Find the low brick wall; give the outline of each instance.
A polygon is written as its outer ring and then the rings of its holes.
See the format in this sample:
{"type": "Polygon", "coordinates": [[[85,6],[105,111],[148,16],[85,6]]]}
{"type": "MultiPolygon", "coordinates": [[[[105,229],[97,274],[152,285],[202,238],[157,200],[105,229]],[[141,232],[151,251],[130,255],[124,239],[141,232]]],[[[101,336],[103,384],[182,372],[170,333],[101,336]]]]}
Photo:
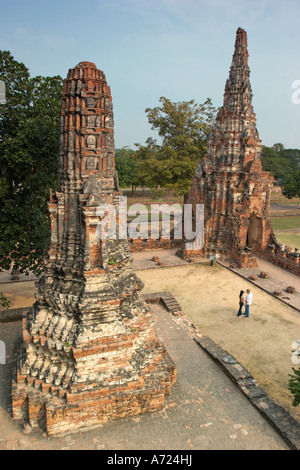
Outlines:
{"type": "Polygon", "coordinates": [[[133,239],[135,240],[129,239],[128,241],[131,252],[139,252],[145,250],[149,250],[164,249],[166,250],[174,248],[180,248],[182,245],[182,240],[168,239],[153,239],[149,238],[147,239],[133,239]]]}
{"type": "Polygon", "coordinates": [[[300,265],[295,257],[295,259],[284,258],[278,253],[264,251],[259,255],[263,258],[277,266],[290,272],[298,276],[300,276],[300,265]]]}

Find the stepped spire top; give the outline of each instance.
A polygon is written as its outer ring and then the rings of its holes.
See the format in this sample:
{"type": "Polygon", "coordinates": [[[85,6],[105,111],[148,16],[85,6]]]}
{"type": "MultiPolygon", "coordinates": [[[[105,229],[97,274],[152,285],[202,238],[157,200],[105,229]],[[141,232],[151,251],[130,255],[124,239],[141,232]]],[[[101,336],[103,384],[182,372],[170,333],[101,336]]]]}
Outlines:
{"type": "Polygon", "coordinates": [[[247,33],[241,28],[237,28],[234,52],[228,78],[225,86],[223,106],[219,111],[215,130],[211,133],[208,148],[208,157],[212,164],[214,162],[219,166],[231,166],[234,168],[244,168],[249,170],[251,165],[249,162],[257,161],[255,166],[259,165],[261,152],[261,142],[256,127],[256,117],[252,105],[252,93],[250,81],[250,70],[248,64],[247,33]]]}
{"type": "Polygon", "coordinates": [[[237,60],[236,65],[247,65],[248,63],[248,58],[247,39],[247,35],[246,31],[241,28],[238,28],[236,35],[235,48],[233,58],[233,65],[237,60]]]}

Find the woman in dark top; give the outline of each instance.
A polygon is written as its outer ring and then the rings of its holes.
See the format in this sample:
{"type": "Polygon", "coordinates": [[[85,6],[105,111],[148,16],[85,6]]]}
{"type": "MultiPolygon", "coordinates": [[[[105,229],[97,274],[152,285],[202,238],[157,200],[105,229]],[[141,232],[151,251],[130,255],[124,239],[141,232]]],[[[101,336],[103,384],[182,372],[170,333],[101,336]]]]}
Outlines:
{"type": "Polygon", "coordinates": [[[239,310],[237,316],[240,317],[242,316],[242,308],[244,304],[244,292],[245,291],[241,290],[239,296],[239,310]]]}

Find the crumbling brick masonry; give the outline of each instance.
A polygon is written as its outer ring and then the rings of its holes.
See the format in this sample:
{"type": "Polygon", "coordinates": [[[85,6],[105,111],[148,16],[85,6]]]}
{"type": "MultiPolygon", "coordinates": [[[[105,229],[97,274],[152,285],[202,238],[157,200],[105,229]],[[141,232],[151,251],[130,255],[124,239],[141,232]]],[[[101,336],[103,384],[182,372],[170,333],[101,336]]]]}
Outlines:
{"type": "Polygon", "coordinates": [[[106,203],[118,208],[119,188],[114,163],[114,141],[112,97],[104,75],[92,62],[82,62],[69,71],[62,97],[59,165],[60,185],[58,192],[50,196],[51,238],[48,259],[45,264],[45,272],[39,283],[35,306],[23,320],[23,341],[12,386],[12,406],[14,418],[47,431],[50,435],[96,425],[127,416],[160,409],[176,378],[176,368],[164,347],[155,336],[153,329],[154,317],[140,296],[142,284],[131,268],[132,260],[127,240],[100,239],[98,230],[105,215],[100,215],[96,208],[106,203]]]}

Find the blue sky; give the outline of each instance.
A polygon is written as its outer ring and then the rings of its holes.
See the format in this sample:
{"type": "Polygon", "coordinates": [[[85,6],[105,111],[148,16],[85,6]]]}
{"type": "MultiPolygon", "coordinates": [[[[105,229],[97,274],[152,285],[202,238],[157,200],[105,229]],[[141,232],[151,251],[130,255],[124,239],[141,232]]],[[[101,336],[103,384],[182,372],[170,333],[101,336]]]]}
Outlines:
{"type": "Polygon", "coordinates": [[[38,75],[53,76],[58,74],[65,78],[69,69],[81,61],[92,61],[104,72],[111,88],[114,106],[116,147],[129,146],[133,148],[135,143],[144,143],[148,136],[156,137],[148,123],[144,109],[159,105],[159,97],[164,96],[174,101],[186,101],[192,99],[201,104],[209,96],[216,107],[222,105],[225,82],[228,76],[233,52],[236,31],[239,26],[247,31],[251,83],[258,130],[263,144],[269,146],[281,141],[286,148],[300,148],[300,104],[292,103],[292,83],[300,78],[300,0],[151,0],[51,0],[0,0],[0,49],[9,50],[16,59],[28,67],[32,76],[38,75]]]}

